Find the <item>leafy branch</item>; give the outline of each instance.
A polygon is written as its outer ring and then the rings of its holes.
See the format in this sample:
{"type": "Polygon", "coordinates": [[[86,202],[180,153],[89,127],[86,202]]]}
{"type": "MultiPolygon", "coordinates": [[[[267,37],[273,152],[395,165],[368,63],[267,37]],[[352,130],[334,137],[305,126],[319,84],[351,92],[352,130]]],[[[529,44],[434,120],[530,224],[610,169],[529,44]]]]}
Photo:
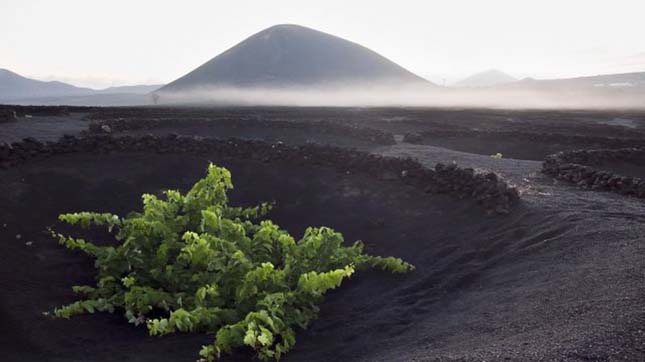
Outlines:
{"type": "Polygon", "coordinates": [[[84,212],[59,215],[61,221],[86,228],[93,226],[105,226],[118,242],[116,246],[98,246],[88,241],[51,232],[61,244],[72,250],[79,250],[95,258],[96,286],[75,286],[73,290],[87,298],[55,310],[55,316],[63,318],[85,313],[122,311],[131,324],[145,324],[151,335],[162,335],[178,332],[203,332],[215,335],[214,343],[201,348],[200,355],[204,361],[213,361],[234,348],[245,346],[253,348],[262,360],[279,359],[295,345],[296,330],[305,328],[318,316],[319,304],[327,291],[338,287],[357,270],[376,268],[395,273],[403,273],[413,270],[413,266],[398,258],[371,256],[364,253],[361,241],[345,247],[343,235],[327,227],[308,228],[301,239],[297,240],[269,220],[262,220],[272,207],[267,203],[251,208],[230,207],[226,193],[233,187],[229,170],[210,164],[206,177],[197,182],[185,195],[175,190],[164,191],[165,200],[145,193],[142,197],[143,210],[123,218],[109,213],[84,212]]]}

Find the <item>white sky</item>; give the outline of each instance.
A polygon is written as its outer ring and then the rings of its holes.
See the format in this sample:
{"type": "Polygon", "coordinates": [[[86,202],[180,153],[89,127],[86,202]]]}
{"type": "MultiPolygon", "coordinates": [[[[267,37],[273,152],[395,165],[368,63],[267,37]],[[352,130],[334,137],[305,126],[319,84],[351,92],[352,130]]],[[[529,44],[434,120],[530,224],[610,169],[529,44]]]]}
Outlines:
{"type": "Polygon", "coordinates": [[[482,70],[497,68],[517,77],[532,76],[538,78],[564,77],[645,70],[645,0],[492,0],[398,1],[327,0],[323,1],[287,0],[230,0],[187,0],[177,1],[155,0],[0,0],[0,66],[30,77],[63,80],[76,85],[98,87],[127,84],[168,82],[184,74],[247,37],[269,26],[281,23],[294,23],[330,33],[367,46],[414,72],[438,82],[445,79],[449,82],[482,70]]]}

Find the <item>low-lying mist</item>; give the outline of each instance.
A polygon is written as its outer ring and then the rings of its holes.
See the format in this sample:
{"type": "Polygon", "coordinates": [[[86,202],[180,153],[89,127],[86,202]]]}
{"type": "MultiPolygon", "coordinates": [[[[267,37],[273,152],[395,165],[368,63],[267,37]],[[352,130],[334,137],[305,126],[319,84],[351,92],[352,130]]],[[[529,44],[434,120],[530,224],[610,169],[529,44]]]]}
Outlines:
{"type": "Polygon", "coordinates": [[[259,87],[216,87],[177,92],[156,92],[158,105],[186,105],[197,104],[259,106],[289,106],[312,107],[322,106],[339,107],[450,107],[548,109],[645,109],[645,89],[592,89],[586,90],[536,89],[482,88],[460,89],[444,87],[410,86],[365,87],[349,86],[337,87],[285,87],[281,88],[259,87]]]}

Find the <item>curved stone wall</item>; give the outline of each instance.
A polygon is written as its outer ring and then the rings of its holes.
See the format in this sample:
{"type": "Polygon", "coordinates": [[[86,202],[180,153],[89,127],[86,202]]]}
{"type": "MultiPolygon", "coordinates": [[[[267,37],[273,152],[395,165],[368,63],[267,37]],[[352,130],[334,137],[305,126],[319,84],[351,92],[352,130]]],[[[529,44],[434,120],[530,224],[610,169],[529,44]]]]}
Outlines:
{"type": "Polygon", "coordinates": [[[166,128],[180,128],[190,126],[202,126],[206,127],[213,126],[240,129],[252,127],[269,127],[273,129],[297,129],[309,132],[342,136],[347,136],[380,145],[395,145],[394,135],[388,132],[372,128],[360,127],[354,125],[328,121],[314,121],[300,122],[273,120],[255,120],[223,119],[214,120],[208,119],[142,119],[115,118],[117,119],[96,120],[91,122],[89,126],[89,133],[101,134],[134,130],[156,130],[166,128]]]}
{"type": "Polygon", "coordinates": [[[77,152],[99,152],[132,151],[167,153],[189,153],[214,152],[225,157],[237,157],[268,162],[275,160],[285,160],[295,163],[331,167],[343,172],[360,172],[376,179],[395,180],[417,187],[425,193],[448,194],[461,198],[471,198],[489,213],[508,214],[519,199],[518,191],[502,180],[494,173],[480,174],[469,168],[460,168],[453,164],[449,165],[437,164],[434,169],[429,169],[410,159],[390,158],[357,151],[332,147],[309,145],[295,147],[258,141],[239,140],[235,139],[223,140],[195,137],[181,137],[170,135],[165,137],[130,137],[92,136],[80,138],[72,136],[66,136],[55,142],[42,143],[34,139],[28,139],[9,145],[0,145],[0,168],[10,168],[28,160],[49,157],[53,155],[77,152]]]}
{"type": "Polygon", "coordinates": [[[584,150],[561,152],[548,156],[543,163],[543,172],[556,178],[574,183],[579,187],[586,189],[611,191],[641,198],[645,198],[645,180],[635,176],[621,175],[610,170],[603,169],[602,165],[614,161],[629,162],[635,160],[645,160],[645,148],[623,148],[619,149],[584,150]]]}
{"type": "Polygon", "coordinates": [[[402,141],[415,144],[423,144],[426,138],[436,137],[453,138],[469,136],[488,137],[506,137],[514,139],[551,144],[570,144],[583,145],[587,144],[605,148],[624,148],[627,144],[631,147],[645,147],[645,139],[639,138],[624,138],[572,135],[557,133],[540,133],[509,131],[499,131],[472,130],[454,129],[452,130],[439,129],[430,131],[414,133],[407,133],[402,141]]]}

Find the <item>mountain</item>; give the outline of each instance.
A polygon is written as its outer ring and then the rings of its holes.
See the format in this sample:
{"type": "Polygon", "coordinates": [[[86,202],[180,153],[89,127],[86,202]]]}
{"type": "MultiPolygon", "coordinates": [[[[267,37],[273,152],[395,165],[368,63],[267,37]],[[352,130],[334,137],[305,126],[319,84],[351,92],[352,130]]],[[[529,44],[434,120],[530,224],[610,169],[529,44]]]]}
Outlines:
{"type": "Polygon", "coordinates": [[[531,78],[526,78],[513,84],[508,84],[507,87],[520,88],[526,88],[546,90],[594,90],[598,91],[617,90],[637,90],[635,89],[645,90],[645,72],[628,73],[611,74],[559,79],[555,79],[539,80],[531,78]]]}
{"type": "Polygon", "coordinates": [[[296,25],[276,25],[255,34],[182,77],[161,88],[158,92],[177,92],[207,88],[225,88],[229,87],[244,88],[260,87],[275,88],[287,88],[293,86],[373,85],[398,84],[432,85],[428,81],[414,74],[377,53],[358,44],[316,30],[296,25]]]}
{"type": "Polygon", "coordinates": [[[30,105],[53,106],[61,105],[72,106],[141,106],[154,104],[152,98],[146,94],[126,93],[109,93],[103,94],[99,93],[95,94],[73,96],[51,97],[28,98],[22,99],[14,99],[6,101],[6,103],[18,105],[30,105]]]}
{"type": "Polygon", "coordinates": [[[517,81],[517,79],[501,71],[494,69],[489,70],[472,75],[456,83],[455,86],[460,87],[489,87],[502,84],[512,83],[517,81]]]}
{"type": "MultiPolygon", "coordinates": [[[[495,106],[502,104],[511,104],[522,107],[553,108],[598,109],[643,109],[645,97],[645,72],[634,73],[611,74],[559,79],[543,79],[526,78],[519,81],[480,89],[478,94],[471,96],[482,99],[487,98],[495,106]]],[[[478,91],[471,88],[470,91],[478,91]]]]}
{"type": "Polygon", "coordinates": [[[151,100],[147,95],[164,85],[141,85],[110,87],[100,90],[78,87],[58,81],[43,81],[27,78],[5,69],[0,69],[0,102],[19,104],[42,105],[83,105],[122,106],[150,104],[151,100]]]}
{"type": "Polygon", "coordinates": [[[51,97],[78,96],[91,94],[95,91],[91,90],[93,89],[76,87],[72,85],[56,81],[45,82],[27,78],[5,69],[0,69],[0,100],[6,100],[30,98],[43,97],[51,97]]]}
{"type": "Polygon", "coordinates": [[[163,84],[156,84],[154,85],[143,85],[121,86],[111,87],[104,89],[96,91],[97,94],[147,94],[157,90],[163,86],[163,84]]]}

